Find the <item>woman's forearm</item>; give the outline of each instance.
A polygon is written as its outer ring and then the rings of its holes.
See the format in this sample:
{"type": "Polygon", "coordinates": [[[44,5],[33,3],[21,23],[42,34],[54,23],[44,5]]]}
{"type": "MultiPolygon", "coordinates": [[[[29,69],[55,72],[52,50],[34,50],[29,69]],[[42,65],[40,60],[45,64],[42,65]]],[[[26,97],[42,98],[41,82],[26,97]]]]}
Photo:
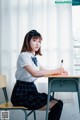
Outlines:
{"type": "Polygon", "coordinates": [[[35,77],[41,77],[52,74],[54,75],[57,74],[61,74],[56,72],[58,71],[54,70],[40,70],[38,71],[34,71],[32,75],[35,77]]]}
{"type": "Polygon", "coordinates": [[[31,66],[26,66],[24,67],[26,71],[27,70],[33,77],[42,77],[48,75],[52,75],[50,74],[55,75],[60,75],[65,72],[64,69],[65,68],[61,68],[54,70],[43,70],[45,69],[40,70],[36,70],[31,66]]]}

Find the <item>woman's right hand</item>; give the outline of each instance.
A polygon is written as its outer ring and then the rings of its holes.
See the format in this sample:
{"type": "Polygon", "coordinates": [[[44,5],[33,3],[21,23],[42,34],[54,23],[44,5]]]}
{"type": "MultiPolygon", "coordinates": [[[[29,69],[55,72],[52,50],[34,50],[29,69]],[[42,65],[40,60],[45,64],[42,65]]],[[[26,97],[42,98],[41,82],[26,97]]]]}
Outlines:
{"type": "Polygon", "coordinates": [[[61,67],[61,68],[56,69],[54,74],[59,75],[68,75],[68,72],[65,70],[63,70],[65,69],[61,67]]]}

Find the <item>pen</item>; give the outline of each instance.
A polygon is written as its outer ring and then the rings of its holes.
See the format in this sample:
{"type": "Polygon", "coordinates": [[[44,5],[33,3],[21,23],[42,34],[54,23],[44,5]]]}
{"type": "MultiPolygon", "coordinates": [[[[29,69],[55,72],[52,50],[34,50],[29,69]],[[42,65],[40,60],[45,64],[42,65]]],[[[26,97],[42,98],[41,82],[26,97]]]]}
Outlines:
{"type": "Polygon", "coordinates": [[[62,68],[63,61],[62,59],[61,62],[61,66],[62,68]]]}

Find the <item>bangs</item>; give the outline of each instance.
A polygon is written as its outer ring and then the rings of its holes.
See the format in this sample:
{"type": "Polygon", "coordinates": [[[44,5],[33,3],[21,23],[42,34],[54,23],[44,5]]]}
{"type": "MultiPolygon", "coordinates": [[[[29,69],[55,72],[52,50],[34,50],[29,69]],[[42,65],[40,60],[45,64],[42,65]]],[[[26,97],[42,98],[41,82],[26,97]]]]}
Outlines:
{"type": "Polygon", "coordinates": [[[31,37],[34,39],[38,39],[39,38],[42,42],[42,36],[35,36],[31,37]]]}

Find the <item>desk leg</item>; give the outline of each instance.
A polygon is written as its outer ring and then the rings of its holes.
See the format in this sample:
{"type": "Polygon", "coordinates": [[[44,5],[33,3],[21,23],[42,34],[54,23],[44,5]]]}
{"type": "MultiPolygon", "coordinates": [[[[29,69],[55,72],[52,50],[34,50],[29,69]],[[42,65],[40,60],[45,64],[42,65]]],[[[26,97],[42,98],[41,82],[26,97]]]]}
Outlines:
{"type": "Polygon", "coordinates": [[[78,96],[79,108],[79,113],[80,111],[80,79],[79,77],[78,89],[78,96]]]}
{"type": "Polygon", "coordinates": [[[47,105],[46,112],[46,116],[45,120],[48,120],[48,113],[49,107],[50,95],[50,89],[51,87],[49,82],[48,85],[48,94],[47,105]]]}
{"type": "Polygon", "coordinates": [[[54,99],[54,92],[52,92],[52,96],[54,99]]]}

